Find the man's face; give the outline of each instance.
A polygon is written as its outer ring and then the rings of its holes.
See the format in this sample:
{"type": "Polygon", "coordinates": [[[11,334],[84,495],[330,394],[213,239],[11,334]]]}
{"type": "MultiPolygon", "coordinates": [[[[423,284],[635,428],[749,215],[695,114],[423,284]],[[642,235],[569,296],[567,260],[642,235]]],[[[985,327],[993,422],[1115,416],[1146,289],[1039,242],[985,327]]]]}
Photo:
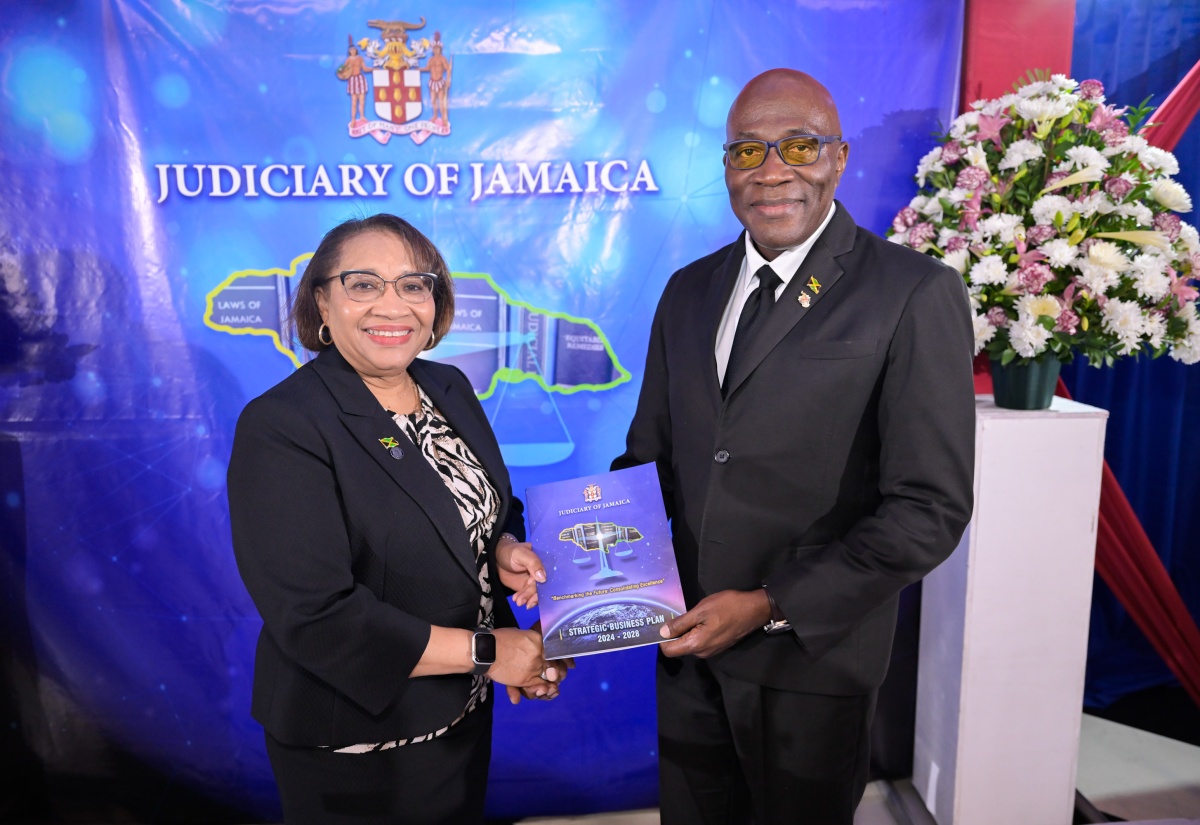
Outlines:
{"type": "MultiPolygon", "coordinates": [[[[823,145],[819,159],[811,165],[797,167],[784,164],[775,146],[770,148],[763,164],[755,169],[739,170],[726,165],[725,178],[732,209],[766,259],[771,261],[783,250],[801,244],[813,234],[827,215],[848,156],[849,146],[842,141],[823,145]]],[[[755,79],[741,92],[730,111],[727,123],[727,141],[750,139],[773,141],[797,134],[834,135],[841,133],[836,111],[823,88],[810,79],[806,81],[787,75],[780,76],[769,73],[755,79]]]]}

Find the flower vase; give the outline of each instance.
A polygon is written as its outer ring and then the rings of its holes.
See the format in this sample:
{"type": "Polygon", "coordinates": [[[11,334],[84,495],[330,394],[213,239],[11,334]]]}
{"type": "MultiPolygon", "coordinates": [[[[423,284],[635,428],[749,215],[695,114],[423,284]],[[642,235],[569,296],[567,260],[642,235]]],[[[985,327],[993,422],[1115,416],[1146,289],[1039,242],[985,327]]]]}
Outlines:
{"type": "Polygon", "coordinates": [[[1040,361],[1036,361],[1025,364],[1011,363],[1002,366],[998,361],[991,362],[995,404],[999,407],[1018,410],[1044,410],[1050,407],[1062,363],[1053,357],[1040,361]]]}

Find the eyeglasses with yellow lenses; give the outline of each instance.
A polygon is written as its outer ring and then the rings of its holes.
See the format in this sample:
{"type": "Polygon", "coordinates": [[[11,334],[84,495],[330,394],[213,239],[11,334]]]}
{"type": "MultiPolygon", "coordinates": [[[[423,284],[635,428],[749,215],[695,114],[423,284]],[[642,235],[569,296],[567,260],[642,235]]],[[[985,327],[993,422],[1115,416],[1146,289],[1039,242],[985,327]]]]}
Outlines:
{"type": "Polygon", "coordinates": [[[348,270],[325,280],[341,280],[347,297],[356,302],[365,303],[374,302],[384,295],[388,284],[392,285],[400,298],[411,304],[421,304],[426,302],[432,297],[439,277],[433,273],[412,273],[390,280],[384,279],[373,272],[360,270],[348,270]]]}
{"type": "Polygon", "coordinates": [[[817,135],[799,134],[776,141],[746,140],[733,141],[723,145],[725,163],[734,169],[745,170],[757,168],[764,163],[770,148],[775,147],[782,161],[789,166],[805,166],[816,162],[819,158],[823,144],[841,141],[840,135],[817,135]]]}

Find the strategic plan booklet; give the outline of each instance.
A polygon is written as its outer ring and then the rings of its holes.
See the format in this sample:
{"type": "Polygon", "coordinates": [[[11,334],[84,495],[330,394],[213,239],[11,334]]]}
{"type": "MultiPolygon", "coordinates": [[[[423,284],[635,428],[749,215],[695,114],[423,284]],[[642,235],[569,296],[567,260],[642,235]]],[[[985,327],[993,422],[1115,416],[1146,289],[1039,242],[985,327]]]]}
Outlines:
{"type": "Polygon", "coordinates": [[[531,528],[531,543],[546,567],[547,581],[537,586],[545,655],[548,660],[578,656],[663,642],[659,630],[669,620],[686,612],[656,466],[648,464],[626,469],[530,487],[526,491],[527,514],[531,528]]]}

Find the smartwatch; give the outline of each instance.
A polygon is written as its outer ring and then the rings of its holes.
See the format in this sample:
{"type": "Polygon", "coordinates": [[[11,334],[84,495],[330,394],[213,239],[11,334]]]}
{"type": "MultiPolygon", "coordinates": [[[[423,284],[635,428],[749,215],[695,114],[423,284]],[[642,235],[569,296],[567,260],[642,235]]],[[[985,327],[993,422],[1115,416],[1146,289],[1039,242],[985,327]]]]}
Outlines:
{"type": "Polygon", "coordinates": [[[495,637],[491,630],[479,627],[472,636],[471,652],[472,660],[474,664],[473,675],[485,675],[496,661],[497,645],[495,637]]]}

